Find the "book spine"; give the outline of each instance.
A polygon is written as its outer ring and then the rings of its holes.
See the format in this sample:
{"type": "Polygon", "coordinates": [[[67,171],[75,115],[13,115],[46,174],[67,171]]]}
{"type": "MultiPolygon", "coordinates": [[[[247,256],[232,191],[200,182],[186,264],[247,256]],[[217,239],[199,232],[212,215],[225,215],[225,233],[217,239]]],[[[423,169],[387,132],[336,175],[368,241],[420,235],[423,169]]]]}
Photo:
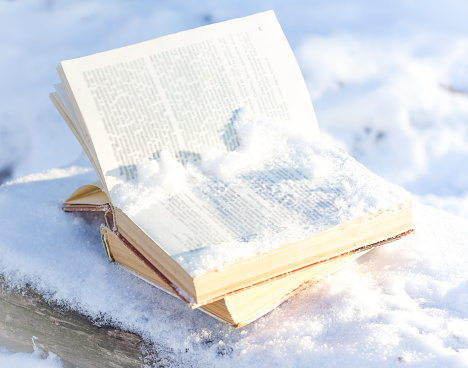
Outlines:
{"type": "Polygon", "coordinates": [[[115,218],[112,209],[108,209],[105,214],[105,218],[108,228],[111,229],[115,236],[153,272],[161,279],[162,279],[174,294],[183,301],[188,304],[193,304],[193,301],[189,301],[189,297],[183,296],[181,290],[161,272],[141,253],[119,232],[114,220],[115,218]]]}

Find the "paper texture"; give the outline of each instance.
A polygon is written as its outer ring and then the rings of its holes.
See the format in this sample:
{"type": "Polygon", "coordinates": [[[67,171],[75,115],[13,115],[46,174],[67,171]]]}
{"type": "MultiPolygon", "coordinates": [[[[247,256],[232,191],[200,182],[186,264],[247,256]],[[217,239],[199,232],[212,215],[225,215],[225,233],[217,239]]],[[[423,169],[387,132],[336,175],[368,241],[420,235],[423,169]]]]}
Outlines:
{"type": "Polygon", "coordinates": [[[236,146],[237,140],[232,125],[232,119],[240,108],[249,108],[253,113],[291,123],[303,125],[304,129],[318,130],[314,112],[300,70],[273,12],[268,12],[209,26],[82,58],[62,62],[59,71],[66,91],[73,91],[74,99],[71,103],[74,107],[77,119],[83,121],[83,135],[88,136],[94,147],[109,191],[119,180],[132,180],[138,178],[137,164],[160,155],[161,150],[167,150],[182,162],[197,159],[201,149],[208,146],[228,150],[236,146]]]}

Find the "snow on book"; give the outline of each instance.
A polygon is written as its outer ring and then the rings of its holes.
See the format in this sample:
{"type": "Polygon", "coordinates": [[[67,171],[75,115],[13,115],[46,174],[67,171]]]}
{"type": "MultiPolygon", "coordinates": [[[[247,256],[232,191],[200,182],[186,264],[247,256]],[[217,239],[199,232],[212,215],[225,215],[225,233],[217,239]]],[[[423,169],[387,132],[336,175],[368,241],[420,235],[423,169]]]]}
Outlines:
{"type": "Polygon", "coordinates": [[[104,208],[109,204],[112,232],[124,239],[156,269],[171,288],[194,307],[204,306],[243,291],[370,248],[412,233],[411,197],[408,193],[371,173],[344,152],[321,142],[315,115],[298,64],[272,11],[200,28],[81,58],[61,62],[58,71],[61,81],[51,95],[51,99],[83,147],[98,174],[100,185],[81,188],[65,203],[66,209],[104,208]]]}

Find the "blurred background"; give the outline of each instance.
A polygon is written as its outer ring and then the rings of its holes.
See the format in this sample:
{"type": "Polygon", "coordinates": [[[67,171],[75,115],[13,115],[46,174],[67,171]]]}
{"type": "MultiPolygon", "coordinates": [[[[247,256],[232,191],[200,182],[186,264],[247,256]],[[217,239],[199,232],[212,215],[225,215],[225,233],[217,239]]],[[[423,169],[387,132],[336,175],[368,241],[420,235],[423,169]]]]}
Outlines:
{"type": "Polygon", "coordinates": [[[183,30],[271,9],[275,11],[301,67],[313,102],[323,138],[343,148],[371,170],[412,192],[415,199],[468,218],[468,3],[462,0],[426,1],[314,1],[299,0],[281,1],[158,0],[154,1],[104,0],[26,0],[22,1],[0,0],[0,183],[32,173],[67,165],[77,160],[83,154],[80,146],[49,100],[48,94],[59,80],[55,70],[60,61],[139,42],[183,30]]]}

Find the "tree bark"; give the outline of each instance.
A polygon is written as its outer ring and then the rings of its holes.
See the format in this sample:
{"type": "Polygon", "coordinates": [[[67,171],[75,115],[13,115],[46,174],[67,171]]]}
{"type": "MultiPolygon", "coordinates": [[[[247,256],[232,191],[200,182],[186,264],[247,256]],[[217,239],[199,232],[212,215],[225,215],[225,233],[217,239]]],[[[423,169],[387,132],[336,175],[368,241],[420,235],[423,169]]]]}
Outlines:
{"type": "Polygon", "coordinates": [[[87,318],[75,312],[64,311],[57,306],[52,306],[45,302],[43,297],[33,290],[29,289],[19,291],[6,289],[4,280],[0,277],[0,345],[10,350],[32,353],[33,349],[33,339],[36,346],[46,352],[52,352],[58,355],[62,360],[64,367],[139,367],[143,365],[144,355],[142,351],[145,345],[141,338],[135,334],[110,327],[98,327],[87,318]]]}

